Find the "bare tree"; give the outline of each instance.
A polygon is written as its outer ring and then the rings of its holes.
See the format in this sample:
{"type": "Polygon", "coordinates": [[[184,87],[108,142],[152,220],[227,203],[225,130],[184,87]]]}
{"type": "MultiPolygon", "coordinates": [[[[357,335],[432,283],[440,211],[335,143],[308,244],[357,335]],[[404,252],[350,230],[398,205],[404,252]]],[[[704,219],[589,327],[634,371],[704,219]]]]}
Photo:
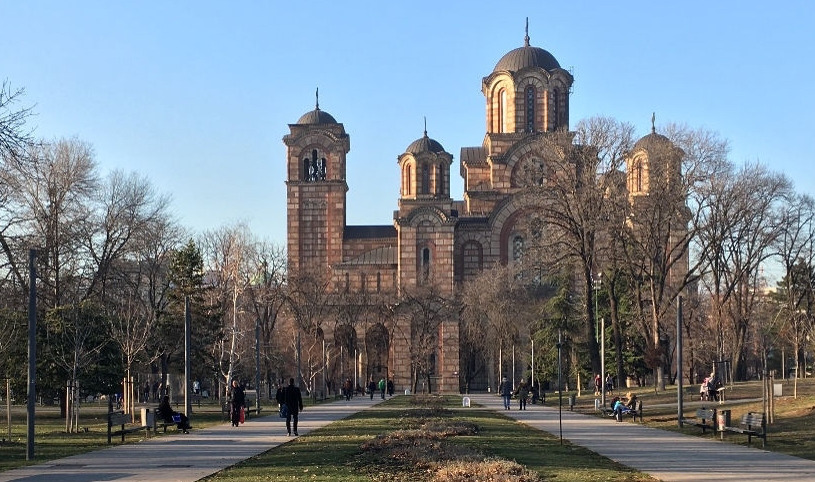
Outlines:
{"type": "Polygon", "coordinates": [[[96,166],[91,145],[74,138],[40,146],[32,150],[30,156],[37,161],[19,166],[14,177],[14,202],[19,208],[18,216],[23,219],[17,228],[27,233],[29,245],[38,246],[43,265],[41,279],[49,291],[43,295],[47,307],[60,306],[67,301],[85,298],[86,286],[80,282],[82,272],[88,269],[86,251],[83,246],[81,234],[89,221],[93,197],[97,188],[96,166]]]}
{"type": "Polygon", "coordinates": [[[627,253],[629,276],[634,282],[634,304],[640,329],[649,343],[645,358],[654,371],[656,389],[665,389],[665,368],[671,364],[666,349],[673,324],[670,320],[678,297],[698,279],[703,259],[690,256],[692,241],[696,239],[699,252],[704,253],[712,240],[696,236],[705,225],[705,215],[710,197],[707,187],[716,174],[722,171],[727,151],[727,143],[708,131],[690,129],[684,126],[668,125],[664,135],[653,133],[634,146],[647,152],[647,194],[632,197],[624,244],[627,253]]]}
{"type": "Polygon", "coordinates": [[[312,270],[302,269],[298,272],[289,272],[288,287],[287,308],[294,323],[291,343],[298,366],[298,374],[307,385],[310,393],[314,394],[316,378],[323,365],[322,346],[324,338],[323,325],[334,311],[330,272],[317,269],[312,270]]]}
{"type": "Polygon", "coordinates": [[[773,247],[778,239],[780,218],[779,204],[790,196],[790,182],[784,176],[770,172],[765,166],[755,165],[746,165],[737,172],[729,172],[712,179],[706,214],[705,230],[700,233],[706,248],[701,254],[706,266],[706,275],[703,279],[703,285],[710,295],[713,310],[712,317],[717,328],[717,352],[720,360],[727,356],[731,362],[731,376],[741,376],[743,352],[753,319],[751,314],[760,300],[762,283],[762,266],[774,253],[773,247]]]}
{"type": "Polygon", "coordinates": [[[436,375],[435,359],[439,350],[440,332],[443,323],[452,321],[458,310],[454,301],[443,294],[442,290],[434,282],[428,281],[415,287],[403,290],[400,299],[398,315],[407,321],[406,325],[398,332],[408,347],[411,366],[411,386],[415,394],[420,380],[424,380],[427,384],[428,390],[432,392],[432,376],[436,375]]]}
{"type": "Polygon", "coordinates": [[[600,373],[600,354],[595,332],[594,279],[602,269],[601,237],[607,232],[613,213],[620,211],[620,203],[626,200],[609,196],[609,192],[617,192],[618,176],[614,175],[623,168],[626,154],[632,145],[633,126],[608,118],[599,117],[580,121],[573,133],[562,133],[555,143],[561,146],[561,154],[549,156],[538,182],[532,176],[526,187],[541,199],[541,214],[546,227],[542,229],[544,250],[548,258],[545,263],[553,273],[567,266],[575,267],[579,270],[584,303],[582,337],[587,346],[593,372],[600,373]]]}
{"type": "MultiPolygon", "coordinates": [[[[781,207],[780,222],[778,227],[777,250],[784,272],[783,278],[779,284],[777,296],[782,304],[783,326],[781,332],[791,344],[796,358],[796,367],[802,367],[801,354],[806,338],[812,330],[813,311],[815,307],[815,293],[813,293],[813,281],[815,281],[815,239],[815,202],[811,197],[804,195],[794,195],[781,207]]],[[[797,397],[798,379],[802,376],[798,368],[795,379],[793,393],[797,397]]]]}
{"type": "Polygon", "coordinates": [[[26,124],[33,113],[33,107],[18,107],[18,103],[22,100],[25,92],[24,88],[13,88],[8,80],[3,80],[0,90],[0,161],[7,162],[19,162],[34,142],[32,131],[26,124]]]}
{"type": "Polygon", "coordinates": [[[279,365],[279,361],[274,353],[273,333],[284,309],[286,301],[286,256],[282,247],[264,241],[254,243],[248,253],[248,266],[255,271],[255,275],[248,285],[246,291],[248,310],[256,320],[256,330],[257,342],[261,351],[259,355],[262,360],[263,379],[271,386],[272,380],[272,374],[279,365]]]}
{"type": "Polygon", "coordinates": [[[234,225],[203,233],[201,243],[213,294],[219,299],[218,304],[229,308],[224,313],[222,325],[224,337],[216,345],[220,374],[228,391],[231,380],[244,355],[242,342],[245,334],[255,324],[249,320],[244,308],[243,296],[257,273],[256,266],[252,266],[249,254],[251,247],[251,234],[245,225],[234,225]]]}

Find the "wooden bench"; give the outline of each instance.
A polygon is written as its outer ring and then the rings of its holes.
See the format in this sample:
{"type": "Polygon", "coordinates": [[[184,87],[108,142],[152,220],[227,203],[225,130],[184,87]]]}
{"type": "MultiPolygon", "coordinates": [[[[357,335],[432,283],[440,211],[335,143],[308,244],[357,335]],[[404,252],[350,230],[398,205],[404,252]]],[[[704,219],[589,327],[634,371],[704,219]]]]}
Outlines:
{"type": "Polygon", "coordinates": [[[724,439],[724,432],[740,433],[748,436],[748,445],[751,445],[752,437],[758,437],[762,439],[762,448],[766,447],[766,440],[767,436],[766,429],[766,419],[763,413],[749,412],[742,416],[741,424],[747,428],[726,426],[727,427],[720,427],[721,434],[721,438],[724,439]],[[760,428],[760,431],[756,430],[760,428]]]}
{"type": "MultiPolygon", "coordinates": [[[[637,400],[636,405],[636,409],[624,408],[620,415],[617,418],[618,421],[622,421],[623,417],[627,416],[631,416],[633,421],[636,421],[638,417],[640,422],[643,422],[643,407],[642,400],[637,400]]],[[[602,410],[604,415],[615,416],[613,409],[609,408],[603,408],[602,410]]]]}
{"type": "Polygon", "coordinates": [[[691,425],[701,428],[704,434],[708,428],[715,434],[716,430],[716,416],[717,412],[716,409],[708,409],[703,407],[696,410],[696,419],[682,418],[681,423],[691,425]]]}
{"type": "Polygon", "coordinates": [[[121,441],[125,442],[125,434],[144,430],[146,436],[149,435],[149,427],[146,426],[139,423],[129,427],[127,426],[132,424],[132,415],[124,413],[123,411],[113,411],[108,413],[107,419],[108,421],[107,438],[108,444],[111,444],[112,436],[115,435],[121,435],[121,441]],[[114,426],[121,427],[114,429],[114,426]]]}

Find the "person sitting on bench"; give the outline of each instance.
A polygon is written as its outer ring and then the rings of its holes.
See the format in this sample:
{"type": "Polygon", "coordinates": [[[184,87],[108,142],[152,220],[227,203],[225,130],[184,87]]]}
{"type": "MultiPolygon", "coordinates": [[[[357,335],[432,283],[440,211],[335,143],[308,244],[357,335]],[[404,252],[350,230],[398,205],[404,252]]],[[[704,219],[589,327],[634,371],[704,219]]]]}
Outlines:
{"type": "Polygon", "coordinates": [[[169,396],[164,396],[161,403],[156,411],[158,416],[162,418],[165,423],[175,423],[178,429],[186,434],[191,427],[187,416],[182,413],[174,411],[170,405],[169,396]]]}

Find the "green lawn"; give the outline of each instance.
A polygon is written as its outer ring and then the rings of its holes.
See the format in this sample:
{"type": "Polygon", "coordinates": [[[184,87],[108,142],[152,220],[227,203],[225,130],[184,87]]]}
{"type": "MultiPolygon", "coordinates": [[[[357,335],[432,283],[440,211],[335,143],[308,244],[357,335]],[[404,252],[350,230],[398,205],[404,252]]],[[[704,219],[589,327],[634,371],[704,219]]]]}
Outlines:
{"type": "Polygon", "coordinates": [[[568,482],[603,481],[649,481],[655,479],[620,465],[580,447],[573,446],[550,435],[534,430],[499,413],[486,410],[460,410],[460,396],[445,397],[444,408],[431,410],[411,405],[411,397],[401,396],[310,433],[205,479],[209,481],[253,482],[275,480],[347,481],[484,480],[556,480],[568,482]],[[451,478],[433,479],[434,464],[444,464],[448,457],[460,457],[467,461],[465,469],[478,471],[478,461],[498,458],[516,462],[537,473],[542,478],[530,479],[520,477],[498,478],[477,478],[478,474],[469,473],[459,479],[451,478]],[[443,427],[462,427],[477,427],[477,433],[436,438],[435,433],[443,427]]]}

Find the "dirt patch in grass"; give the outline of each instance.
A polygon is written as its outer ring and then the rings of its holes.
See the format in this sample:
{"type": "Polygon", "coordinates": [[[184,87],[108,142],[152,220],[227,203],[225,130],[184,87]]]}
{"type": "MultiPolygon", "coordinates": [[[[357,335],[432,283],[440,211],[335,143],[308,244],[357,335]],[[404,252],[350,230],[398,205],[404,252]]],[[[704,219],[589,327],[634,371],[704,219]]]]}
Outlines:
{"type": "Polygon", "coordinates": [[[478,426],[472,422],[428,416],[427,409],[414,410],[416,417],[406,414],[400,418],[400,426],[412,427],[375,437],[361,445],[363,452],[357,459],[358,467],[370,475],[373,480],[377,480],[383,466],[389,467],[390,472],[389,481],[428,480],[435,482],[499,482],[508,481],[537,482],[543,480],[538,474],[515,462],[487,456],[469,447],[450,443],[449,439],[456,436],[469,436],[478,434],[478,426]]]}

